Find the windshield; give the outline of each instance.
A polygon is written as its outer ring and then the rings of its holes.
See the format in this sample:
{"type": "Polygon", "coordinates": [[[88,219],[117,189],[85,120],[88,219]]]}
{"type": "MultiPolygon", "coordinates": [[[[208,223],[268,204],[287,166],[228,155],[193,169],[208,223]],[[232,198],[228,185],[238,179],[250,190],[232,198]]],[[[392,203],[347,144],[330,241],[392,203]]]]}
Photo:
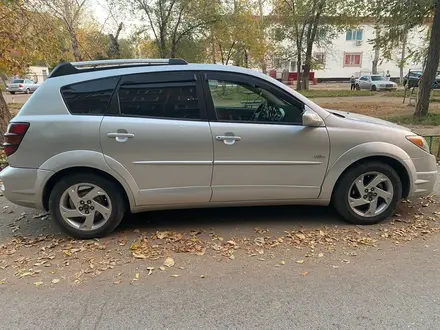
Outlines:
{"type": "Polygon", "coordinates": [[[371,80],[374,81],[382,81],[385,79],[381,76],[371,76],[371,80]]]}
{"type": "Polygon", "coordinates": [[[13,83],[24,83],[24,80],[16,79],[11,82],[13,83]]]}

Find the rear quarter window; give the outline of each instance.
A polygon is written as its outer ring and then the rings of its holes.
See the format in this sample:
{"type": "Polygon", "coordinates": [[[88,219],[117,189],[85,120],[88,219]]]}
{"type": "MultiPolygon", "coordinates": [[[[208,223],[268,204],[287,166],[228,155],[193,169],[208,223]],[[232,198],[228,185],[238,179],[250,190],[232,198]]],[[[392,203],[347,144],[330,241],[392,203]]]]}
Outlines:
{"type": "Polygon", "coordinates": [[[68,109],[71,114],[92,115],[102,115],[105,113],[110,100],[117,83],[118,83],[119,77],[113,77],[109,78],[99,79],[63,86],[61,89],[61,94],[68,109]]]}

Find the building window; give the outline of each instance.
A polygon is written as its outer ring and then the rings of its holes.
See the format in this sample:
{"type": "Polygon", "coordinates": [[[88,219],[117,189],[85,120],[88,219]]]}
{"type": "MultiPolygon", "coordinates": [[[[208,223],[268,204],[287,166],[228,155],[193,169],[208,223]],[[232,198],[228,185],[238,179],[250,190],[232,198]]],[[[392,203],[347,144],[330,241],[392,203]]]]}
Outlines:
{"type": "Polygon", "coordinates": [[[346,35],[346,41],[353,41],[362,40],[363,38],[363,30],[359,29],[357,30],[347,30],[346,35]]]}
{"type": "Polygon", "coordinates": [[[297,62],[294,60],[290,60],[290,72],[296,72],[297,70],[297,62]]]}
{"type": "Polygon", "coordinates": [[[315,63],[319,65],[325,65],[325,53],[323,52],[315,52],[313,58],[314,56],[315,63]]]}
{"type": "Polygon", "coordinates": [[[361,67],[362,63],[362,53],[344,53],[344,67],[361,67]]]}

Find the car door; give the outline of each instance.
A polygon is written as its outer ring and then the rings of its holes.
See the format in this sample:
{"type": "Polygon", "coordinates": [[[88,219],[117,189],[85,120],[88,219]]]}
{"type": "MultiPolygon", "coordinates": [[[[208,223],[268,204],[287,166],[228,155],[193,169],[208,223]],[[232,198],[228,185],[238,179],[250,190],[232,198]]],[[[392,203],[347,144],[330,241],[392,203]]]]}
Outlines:
{"type": "Polygon", "coordinates": [[[318,197],[327,167],[329,152],[329,139],[326,127],[306,127],[302,125],[302,114],[305,108],[304,104],[292,95],[264,80],[245,74],[217,72],[205,72],[203,76],[205,94],[207,98],[207,106],[214,143],[214,164],[212,182],[212,202],[307,199],[318,197]]]}
{"type": "Polygon", "coordinates": [[[211,195],[211,185],[213,154],[212,138],[203,99],[200,82],[196,80],[196,73],[188,71],[178,72],[158,72],[122,76],[110,105],[111,112],[104,117],[100,129],[100,140],[107,163],[116,171],[120,171],[120,164],[128,171],[136,183],[135,199],[137,205],[184,204],[209,202],[211,195]]]}
{"type": "Polygon", "coordinates": [[[361,76],[359,79],[359,85],[360,89],[366,89],[366,78],[365,76],[361,76]]]}

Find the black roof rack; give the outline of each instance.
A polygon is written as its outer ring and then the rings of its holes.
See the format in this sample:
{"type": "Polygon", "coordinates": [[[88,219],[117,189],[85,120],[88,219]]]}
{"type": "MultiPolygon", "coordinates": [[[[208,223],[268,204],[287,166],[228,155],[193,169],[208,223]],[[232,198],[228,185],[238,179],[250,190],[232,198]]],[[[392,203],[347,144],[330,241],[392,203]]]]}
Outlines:
{"type": "Polygon", "coordinates": [[[117,67],[135,67],[153,65],[184,65],[189,64],[183,59],[171,58],[173,59],[128,59],[106,60],[89,61],[79,62],[68,62],[60,63],[52,72],[49,77],[49,78],[62,76],[86,72],[90,72],[104,70],[113,69],[117,67]]]}

